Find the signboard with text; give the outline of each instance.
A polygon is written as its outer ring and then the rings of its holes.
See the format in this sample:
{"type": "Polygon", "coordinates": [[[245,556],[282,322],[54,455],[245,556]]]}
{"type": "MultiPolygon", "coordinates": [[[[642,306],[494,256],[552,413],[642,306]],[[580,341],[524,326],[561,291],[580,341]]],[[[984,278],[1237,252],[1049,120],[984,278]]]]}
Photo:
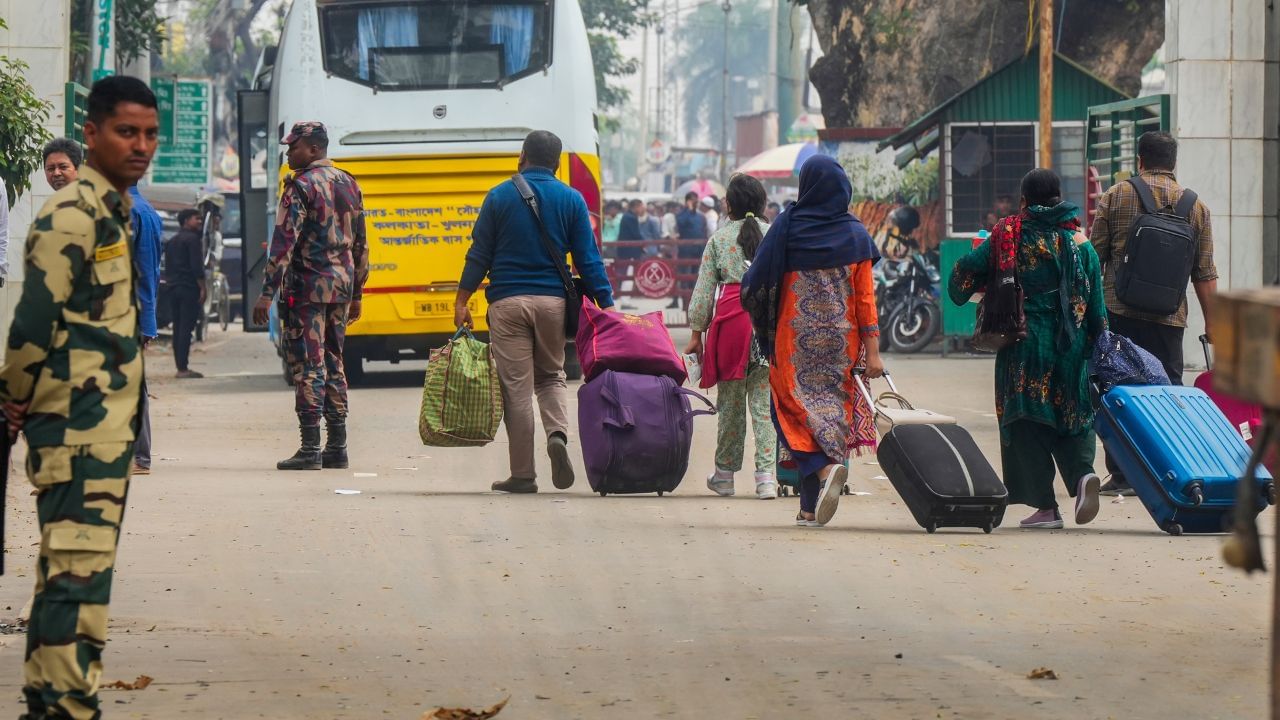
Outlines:
{"type": "MultiPolygon", "coordinates": [[[[212,90],[209,80],[180,79],[171,83],[173,89],[169,98],[172,111],[172,121],[167,128],[162,106],[161,117],[161,140],[152,167],[152,184],[183,184],[206,185],[211,182],[211,118],[212,90]]],[[[153,87],[159,86],[159,81],[153,81],[153,87]]]]}

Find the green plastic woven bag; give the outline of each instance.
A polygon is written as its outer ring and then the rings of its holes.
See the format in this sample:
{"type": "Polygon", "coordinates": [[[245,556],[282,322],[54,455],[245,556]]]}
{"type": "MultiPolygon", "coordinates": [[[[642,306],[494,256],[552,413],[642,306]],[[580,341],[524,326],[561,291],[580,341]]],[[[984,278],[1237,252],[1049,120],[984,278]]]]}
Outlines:
{"type": "Polygon", "coordinates": [[[502,418],[503,410],[498,374],[488,345],[478,340],[464,327],[445,346],[431,351],[426,373],[419,422],[420,437],[424,445],[438,447],[477,447],[486,445],[493,441],[502,418]]]}

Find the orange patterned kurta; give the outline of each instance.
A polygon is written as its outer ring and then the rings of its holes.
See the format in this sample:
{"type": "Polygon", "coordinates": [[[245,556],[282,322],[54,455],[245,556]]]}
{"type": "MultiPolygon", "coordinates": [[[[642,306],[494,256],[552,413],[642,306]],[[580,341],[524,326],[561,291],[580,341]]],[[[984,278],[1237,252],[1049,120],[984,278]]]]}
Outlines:
{"type": "Polygon", "coordinates": [[[870,260],[835,269],[789,272],[785,275],[780,302],[780,314],[776,331],[775,360],[769,374],[777,422],[789,448],[796,451],[821,452],[835,462],[844,462],[852,450],[875,446],[876,438],[872,413],[855,388],[850,370],[862,360],[864,339],[879,337],[878,318],[874,292],[873,264],[870,260]]]}

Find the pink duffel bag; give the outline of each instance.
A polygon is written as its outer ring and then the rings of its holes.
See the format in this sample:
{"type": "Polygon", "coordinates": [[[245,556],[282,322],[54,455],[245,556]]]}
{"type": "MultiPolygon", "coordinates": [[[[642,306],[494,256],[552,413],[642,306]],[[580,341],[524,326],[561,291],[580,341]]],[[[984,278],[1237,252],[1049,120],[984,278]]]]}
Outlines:
{"type": "Polygon", "coordinates": [[[687,380],[687,370],[665,326],[662,311],[657,311],[640,316],[601,310],[592,303],[583,302],[576,345],[585,380],[589,381],[607,370],[621,372],[670,377],[679,385],[687,380]]]}

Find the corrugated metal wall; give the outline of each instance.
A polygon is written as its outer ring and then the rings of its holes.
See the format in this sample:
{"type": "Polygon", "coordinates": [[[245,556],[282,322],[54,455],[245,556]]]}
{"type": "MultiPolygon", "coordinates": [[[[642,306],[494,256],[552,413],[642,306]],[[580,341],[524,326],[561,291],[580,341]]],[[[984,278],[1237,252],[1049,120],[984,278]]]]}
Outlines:
{"type": "MultiPolygon", "coordinates": [[[[1039,72],[1038,57],[1033,51],[1031,55],[987,78],[961,97],[943,115],[944,122],[1035,122],[1039,120],[1038,98],[1039,86],[1039,72]]],[[[1088,107],[1127,99],[1124,95],[1070,63],[1056,57],[1054,72],[1054,121],[1085,121],[1088,107]]]]}

